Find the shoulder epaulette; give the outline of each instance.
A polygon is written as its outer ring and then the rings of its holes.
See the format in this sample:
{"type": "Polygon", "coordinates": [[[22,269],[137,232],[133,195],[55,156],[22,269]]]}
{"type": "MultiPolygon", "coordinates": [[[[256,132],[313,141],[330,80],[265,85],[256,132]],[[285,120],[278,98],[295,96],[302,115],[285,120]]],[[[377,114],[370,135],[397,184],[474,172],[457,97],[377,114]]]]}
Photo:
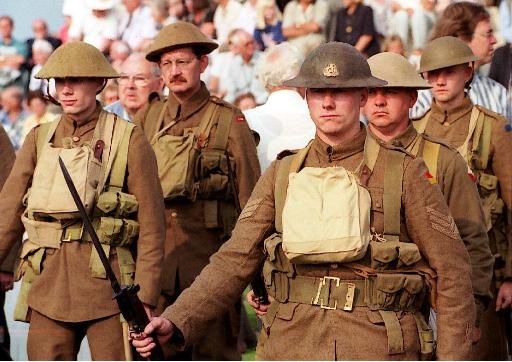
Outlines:
{"type": "Polygon", "coordinates": [[[238,108],[232,104],[216,96],[210,96],[210,101],[211,101],[219,105],[223,106],[236,110],[238,110],[238,108]]]}
{"type": "Polygon", "coordinates": [[[413,158],[416,158],[416,156],[415,156],[404,148],[403,147],[395,146],[391,144],[383,142],[378,142],[380,146],[386,149],[397,151],[404,153],[409,156],[413,158]]]}
{"type": "Polygon", "coordinates": [[[442,139],[423,133],[424,134],[420,134],[423,139],[430,142],[439,144],[445,147],[456,151],[456,148],[450,145],[449,143],[442,139]]]}
{"type": "Polygon", "coordinates": [[[486,115],[496,119],[504,119],[506,120],[504,116],[489,109],[481,106],[479,105],[475,105],[476,108],[480,111],[486,115]]]}
{"type": "Polygon", "coordinates": [[[288,156],[293,155],[298,153],[299,149],[294,149],[296,150],[284,150],[278,153],[276,157],[277,160],[280,160],[288,156]]]}

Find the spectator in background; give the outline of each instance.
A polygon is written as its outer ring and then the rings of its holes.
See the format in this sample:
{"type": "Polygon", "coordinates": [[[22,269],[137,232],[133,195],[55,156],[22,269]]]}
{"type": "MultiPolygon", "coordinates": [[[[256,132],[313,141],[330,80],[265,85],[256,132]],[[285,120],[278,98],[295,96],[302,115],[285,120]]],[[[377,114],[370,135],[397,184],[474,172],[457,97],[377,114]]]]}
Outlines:
{"type": "Polygon", "coordinates": [[[206,32],[202,29],[204,25],[214,29],[213,23],[214,19],[214,15],[215,11],[212,8],[208,0],[185,0],[185,4],[188,12],[188,16],[187,21],[190,22],[200,28],[202,32],[210,38],[214,38],[214,31],[210,37],[210,32],[206,32]]]}
{"type": "Polygon", "coordinates": [[[242,6],[238,1],[234,0],[213,0],[217,5],[214,15],[214,24],[216,31],[217,40],[220,45],[227,41],[228,34],[231,30],[235,29],[234,25],[238,18],[241,10],[242,6]]]}
{"type": "MultiPolygon", "coordinates": [[[[465,41],[479,60],[474,63],[475,71],[482,65],[490,62],[493,54],[496,41],[490,21],[490,15],[482,5],[465,1],[450,4],[439,18],[434,27],[431,38],[435,39],[444,36],[455,36],[465,41]]],[[[507,100],[507,90],[502,85],[488,77],[475,72],[469,92],[470,99],[473,103],[484,107],[502,115],[506,115],[508,107],[507,100]]],[[[430,107],[432,100],[431,91],[421,89],[418,93],[418,99],[411,112],[413,119],[423,116],[430,107]]]]}
{"type": "Polygon", "coordinates": [[[496,49],[492,58],[491,66],[489,74],[490,78],[498,82],[502,85],[507,89],[509,93],[512,91],[512,81],[511,77],[512,69],[512,46],[510,43],[506,43],[505,45],[496,49]]]}
{"type": "Polygon", "coordinates": [[[502,35],[508,43],[512,43],[512,0],[502,0],[499,7],[500,30],[502,35]]]}
{"type": "Polygon", "coordinates": [[[263,51],[270,46],[278,44],[284,41],[285,39],[282,32],[282,15],[274,0],[258,0],[256,12],[256,27],[254,31],[254,38],[258,45],[259,49],[263,51]]]}
{"type": "Polygon", "coordinates": [[[23,108],[22,104],[23,100],[23,92],[18,86],[9,86],[2,91],[0,95],[0,100],[2,108],[0,112],[0,123],[4,128],[8,135],[12,143],[15,150],[17,151],[21,146],[23,138],[23,122],[29,115],[23,108]]]}
{"type": "Polygon", "coordinates": [[[114,40],[118,38],[118,18],[113,8],[116,4],[118,0],[86,0],[86,4],[88,8],[88,12],[82,17],[74,19],[70,27],[68,34],[69,40],[81,40],[94,46],[102,52],[106,53],[114,40]]]}
{"type": "Polygon", "coordinates": [[[70,14],[64,13],[63,14],[63,23],[57,32],[59,40],[63,43],[66,43],[69,39],[68,35],[70,26],[71,26],[72,21],[72,17],[70,14]]]}
{"type": "Polygon", "coordinates": [[[164,24],[165,25],[173,23],[179,21],[186,21],[188,15],[188,11],[183,0],[167,0],[168,8],[168,16],[164,24]]]}
{"type": "Polygon", "coordinates": [[[122,64],[130,54],[131,50],[127,43],[121,40],[114,40],[111,44],[109,51],[109,56],[111,65],[115,70],[119,72],[122,64]]]}
{"type": "Polygon", "coordinates": [[[233,29],[228,35],[227,43],[228,45],[228,51],[211,53],[210,60],[211,61],[208,88],[210,93],[220,98],[224,98],[227,92],[228,85],[227,84],[228,78],[232,63],[241,50],[238,39],[238,33],[244,30],[238,29],[233,29]]]}
{"type": "Polygon", "coordinates": [[[156,29],[159,30],[164,26],[168,24],[177,21],[169,16],[169,4],[167,0],[154,0],[148,4],[151,10],[151,15],[155,23],[156,29]]]}
{"type": "Polygon", "coordinates": [[[435,14],[434,12],[435,0],[394,0],[391,7],[392,13],[389,34],[396,34],[400,36],[406,46],[409,42],[409,29],[411,30],[412,36],[412,47],[416,54],[420,55],[422,50],[426,44],[429,32],[435,21],[435,14]]]}
{"type": "Polygon", "coordinates": [[[156,24],[151,15],[151,10],[147,5],[142,4],[142,0],[123,0],[126,11],[122,14],[118,33],[121,35],[121,39],[127,43],[133,51],[143,51],[147,45],[157,34],[156,24]]]}
{"type": "Polygon", "coordinates": [[[257,105],[256,100],[253,94],[249,92],[250,93],[244,93],[236,97],[233,103],[234,105],[242,111],[244,111],[255,108],[257,105]]]}
{"type": "Polygon", "coordinates": [[[23,122],[22,138],[20,142],[22,145],[26,136],[27,136],[31,129],[41,124],[50,122],[55,119],[56,115],[51,113],[47,110],[48,102],[44,95],[41,91],[30,91],[27,96],[27,103],[30,113],[31,113],[23,122]]]}
{"type": "Polygon", "coordinates": [[[383,44],[382,48],[382,52],[390,52],[394,53],[399,54],[405,57],[405,48],[402,40],[400,36],[396,35],[392,35],[385,38],[383,44]]]}
{"type": "Polygon", "coordinates": [[[343,6],[336,14],[330,34],[330,40],[347,43],[353,46],[367,57],[377,54],[380,49],[379,43],[377,39],[377,33],[374,26],[373,19],[373,12],[371,7],[361,4],[361,0],[342,0],[343,6]]]}
{"type": "Polygon", "coordinates": [[[256,26],[257,16],[257,4],[258,0],[246,0],[243,5],[240,11],[238,18],[234,24],[234,28],[238,28],[242,29],[246,31],[250,34],[253,34],[256,26]]]}
{"type": "Polygon", "coordinates": [[[107,82],[107,84],[100,94],[100,100],[103,106],[108,106],[118,101],[119,99],[118,89],[118,85],[116,81],[112,80],[112,81],[107,82]]]}
{"type": "Polygon", "coordinates": [[[233,102],[238,95],[245,93],[251,93],[255,96],[256,102],[260,104],[265,102],[268,95],[261,83],[256,74],[256,65],[261,53],[256,49],[256,45],[252,35],[243,30],[239,29],[236,34],[232,39],[233,43],[239,48],[239,54],[235,56],[230,65],[227,75],[226,85],[227,87],[224,99],[229,102],[233,102]]]}
{"type": "Polygon", "coordinates": [[[387,38],[388,34],[390,20],[392,15],[391,8],[393,0],[365,0],[364,4],[371,7],[373,11],[374,19],[374,24],[375,28],[381,39],[387,38]]]}
{"type": "Polygon", "coordinates": [[[151,93],[161,93],[163,86],[163,81],[161,75],[160,69],[157,64],[147,61],[143,53],[133,53],[126,59],[121,68],[120,77],[117,79],[119,100],[106,107],[104,109],[116,114],[126,120],[132,121],[136,113],[146,105],[151,93]]]}
{"type": "Polygon", "coordinates": [[[322,43],[326,41],[325,32],[329,14],[329,6],[325,0],[292,0],[284,8],[282,29],[284,37],[298,49],[305,56],[312,50],[322,43]]]}
{"type": "Polygon", "coordinates": [[[23,77],[22,64],[26,62],[28,51],[27,53],[26,43],[15,39],[12,34],[14,27],[14,23],[11,17],[4,15],[0,17],[0,90],[12,84],[16,84],[22,87],[26,86],[26,80],[27,76],[23,77]]]}
{"type": "Polygon", "coordinates": [[[27,57],[28,61],[31,65],[35,64],[32,53],[33,49],[33,45],[35,41],[39,39],[47,41],[51,45],[53,50],[54,50],[62,44],[62,41],[59,39],[49,35],[48,29],[48,25],[44,19],[39,18],[32,22],[32,29],[34,36],[26,40],[27,46],[28,55],[27,57]]]}
{"type": "Polygon", "coordinates": [[[257,148],[262,173],[276,157],[278,153],[286,149],[298,149],[304,147],[315,135],[315,126],[311,119],[306,102],[297,88],[283,86],[284,82],[295,77],[298,73],[304,58],[296,48],[288,43],[283,43],[268,49],[263,55],[258,65],[258,75],[269,94],[266,103],[253,109],[245,111],[244,114],[251,129],[259,134],[260,141],[257,148]]]}
{"type": "Polygon", "coordinates": [[[47,94],[47,89],[48,81],[45,79],[37,79],[33,76],[41,69],[48,59],[54,49],[51,44],[47,41],[43,39],[36,39],[32,44],[32,52],[34,65],[31,70],[28,87],[29,91],[40,91],[45,94],[47,94]]]}

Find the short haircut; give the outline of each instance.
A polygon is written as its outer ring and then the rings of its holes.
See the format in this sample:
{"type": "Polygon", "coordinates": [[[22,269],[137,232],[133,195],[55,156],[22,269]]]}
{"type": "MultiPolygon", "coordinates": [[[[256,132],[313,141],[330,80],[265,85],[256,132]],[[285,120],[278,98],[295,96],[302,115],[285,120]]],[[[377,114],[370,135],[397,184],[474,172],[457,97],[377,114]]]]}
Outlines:
{"type": "Polygon", "coordinates": [[[136,52],[131,54],[124,60],[123,64],[126,63],[131,62],[142,61],[150,64],[150,66],[151,72],[154,77],[160,77],[161,75],[161,71],[157,63],[153,62],[149,62],[145,57],[145,54],[140,52],[136,52]]]}
{"type": "Polygon", "coordinates": [[[7,20],[9,23],[12,28],[14,26],[14,22],[12,18],[13,17],[11,17],[7,15],[4,15],[0,16],[0,21],[5,20],[7,20]]]}
{"type": "Polygon", "coordinates": [[[470,2],[464,1],[451,4],[444,11],[438,19],[431,34],[431,40],[445,36],[455,36],[466,42],[470,42],[473,38],[476,27],[478,23],[484,20],[490,20],[490,16],[483,6],[470,2]]]}
{"type": "Polygon", "coordinates": [[[299,72],[301,66],[304,60],[304,56],[298,51],[296,47],[287,42],[267,48],[258,62],[257,69],[258,78],[269,92],[276,87],[282,86],[284,82],[295,77],[299,72]]]}

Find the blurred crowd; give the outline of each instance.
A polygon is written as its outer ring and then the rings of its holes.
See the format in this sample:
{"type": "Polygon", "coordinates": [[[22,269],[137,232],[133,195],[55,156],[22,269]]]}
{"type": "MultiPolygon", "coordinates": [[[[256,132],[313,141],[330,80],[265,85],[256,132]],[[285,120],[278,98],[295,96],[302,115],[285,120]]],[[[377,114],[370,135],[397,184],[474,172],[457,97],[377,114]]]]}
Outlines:
{"type": "MultiPolygon", "coordinates": [[[[162,27],[178,21],[186,21],[197,25],[203,33],[220,44],[220,48],[210,55],[210,65],[202,75],[202,79],[213,94],[246,110],[266,102],[269,90],[258,75],[265,66],[260,59],[267,48],[282,42],[290,42],[303,56],[322,43],[328,41],[339,41],[352,44],[367,57],[382,51],[389,51],[403,54],[414,64],[418,64],[422,51],[434,31],[439,31],[444,9],[456,0],[248,0],[242,2],[236,0],[65,0],[62,9],[63,21],[60,29],[49,29],[45,19],[33,19],[31,38],[17,40],[12,34],[17,21],[6,14],[0,14],[0,122],[8,133],[16,149],[20,147],[26,134],[33,126],[53,119],[59,112],[59,106],[49,103],[47,96],[53,86],[34,77],[53,51],[63,43],[79,40],[92,44],[104,53],[122,77],[111,82],[100,95],[100,100],[108,109],[129,119],[144,105],[152,92],[165,92],[158,66],[145,60],[144,51],[162,27]]],[[[484,6],[490,15],[488,29],[474,29],[474,34],[482,39],[472,49],[482,60],[478,65],[479,74],[496,80],[482,92],[495,92],[509,104],[510,76],[512,29],[512,0],[484,1],[474,1],[484,6]]],[[[449,35],[464,36],[456,33],[464,29],[444,29],[449,35]]],[[[495,111],[506,113],[502,106],[498,100],[495,111]]],[[[420,103],[429,102],[420,96],[420,103]]]]}

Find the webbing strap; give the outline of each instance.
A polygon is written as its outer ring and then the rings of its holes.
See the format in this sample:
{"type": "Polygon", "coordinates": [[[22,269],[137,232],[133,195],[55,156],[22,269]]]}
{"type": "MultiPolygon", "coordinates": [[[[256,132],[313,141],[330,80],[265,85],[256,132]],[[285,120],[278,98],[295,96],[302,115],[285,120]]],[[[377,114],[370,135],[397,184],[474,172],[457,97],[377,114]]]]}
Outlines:
{"type": "Polygon", "coordinates": [[[413,120],[412,124],[419,134],[424,133],[429,120],[431,111],[428,112],[428,113],[424,115],[421,119],[417,120],[413,120]]]}
{"type": "MultiPolygon", "coordinates": [[[[102,279],[106,278],[106,273],[105,268],[102,263],[98,253],[96,249],[91,245],[91,253],[89,267],[91,271],[91,276],[94,278],[102,278],[102,279]]],[[[110,254],[110,250],[111,246],[108,244],[100,244],[108,258],[110,254]]]]}
{"type": "Polygon", "coordinates": [[[163,104],[158,116],[154,133],[150,143],[152,144],[168,129],[173,126],[176,122],[171,122],[162,130],[160,130],[161,125],[162,126],[166,111],[167,111],[168,99],[163,103],[163,104]]]}
{"type": "MultiPolygon", "coordinates": [[[[211,129],[215,123],[215,120],[218,119],[219,111],[220,106],[219,106],[212,102],[211,101],[208,105],[203,116],[200,122],[197,130],[195,134],[197,138],[201,138],[205,141],[202,147],[206,146],[211,129]]],[[[215,135],[218,136],[218,134],[215,135]]]]}
{"type": "Polygon", "coordinates": [[[60,121],[62,116],[53,121],[48,123],[41,124],[38,129],[38,132],[36,140],[36,150],[37,160],[39,160],[41,152],[45,144],[49,142],[55,131],[60,121]],[[48,138],[49,135],[49,140],[48,138]]]}
{"type": "Polygon", "coordinates": [[[125,178],[128,161],[128,152],[131,135],[135,126],[132,123],[122,122],[127,124],[121,137],[121,140],[118,144],[115,154],[112,154],[113,158],[113,163],[110,174],[109,184],[110,188],[114,188],[120,191],[123,187],[125,178]]]}
{"type": "Polygon", "coordinates": [[[402,331],[401,326],[399,322],[395,312],[389,311],[380,310],[378,311],[382,318],[384,322],[386,330],[388,341],[388,354],[399,354],[404,352],[404,344],[402,331]]]}
{"type": "Polygon", "coordinates": [[[389,242],[392,239],[398,239],[400,232],[400,221],[402,189],[403,171],[403,166],[405,158],[405,153],[391,150],[387,150],[386,155],[386,166],[384,180],[383,208],[384,214],[384,236],[389,242]]]}
{"type": "Polygon", "coordinates": [[[433,355],[434,347],[434,335],[432,329],[428,325],[425,320],[421,312],[415,312],[414,316],[417,326],[420,343],[420,354],[421,352],[420,360],[431,360],[433,355]]]}
{"type": "Polygon", "coordinates": [[[282,225],[282,211],[283,211],[286,198],[287,190],[289,179],[289,174],[292,172],[298,172],[304,162],[313,141],[309,141],[311,142],[304,148],[300,150],[297,154],[283,158],[279,163],[279,167],[277,170],[274,190],[275,208],[275,227],[277,232],[282,233],[283,228],[282,225]]]}
{"type": "Polygon", "coordinates": [[[368,134],[365,141],[364,152],[364,162],[367,167],[373,172],[380,150],[381,147],[372,135],[368,134]]]}
{"type": "Polygon", "coordinates": [[[221,108],[219,118],[218,116],[218,121],[215,140],[213,147],[214,149],[225,150],[227,146],[230,130],[231,125],[234,115],[234,110],[226,107],[216,107],[221,108]]]}
{"type": "Polygon", "coordinates": [[[465,141],[462,145],[457,148],[457,150],[462,156],[466,161],[469,165],[471,163],[472,153],[478,143],[478,139],[482,129],[483,125],[483,116],[477,108],[476,106],[473,106],[472,111],[470,116],[470,120],[467,137],[465,141]],[[477,139],[473,141],[473,146],[471,152],[469,150],[469,143],[476,134],[477,139]]]}
{"type": "Polygon", "coordinates": [[[423,152],[421,156],[423,159],[427,167],[432,178],[429,178],[429,183],[433,184],[437,183],[437,167],[439,155],[440,148],[440,144],[425,140],[423,144],[423,152]]]}
{"type": "Polygon", "coordinates": [[[206,228],[217,228],[218,226],[218,205],[217,200],[205,200],[203,201],[204,205],[204,214],[205,224],[206,228]]]}
{"type": "Polygon", "coordinates": [[[118,246],[116,249],[120,271],[121,280],[121,284],[125,285],[129,285],[134,283],[133,276],[134,271],[135,273],[135,263],[133,257],[129,248],[127,247],[122,247],[118,246]]]}
{"type": "Polygon", "coordinates": [[[479,120],[478,125],[482,124],[482,127],[478,127],[475,133],[475,137],[473,141],[473,145],[472,149],[473,153],[472,158],[473,163],[476,169],[484,170],[488,168],[487,167],[489,159],[491,139],[491,135],[493,122],[486,118],[484,113],[480,112],[479,120]]]}

